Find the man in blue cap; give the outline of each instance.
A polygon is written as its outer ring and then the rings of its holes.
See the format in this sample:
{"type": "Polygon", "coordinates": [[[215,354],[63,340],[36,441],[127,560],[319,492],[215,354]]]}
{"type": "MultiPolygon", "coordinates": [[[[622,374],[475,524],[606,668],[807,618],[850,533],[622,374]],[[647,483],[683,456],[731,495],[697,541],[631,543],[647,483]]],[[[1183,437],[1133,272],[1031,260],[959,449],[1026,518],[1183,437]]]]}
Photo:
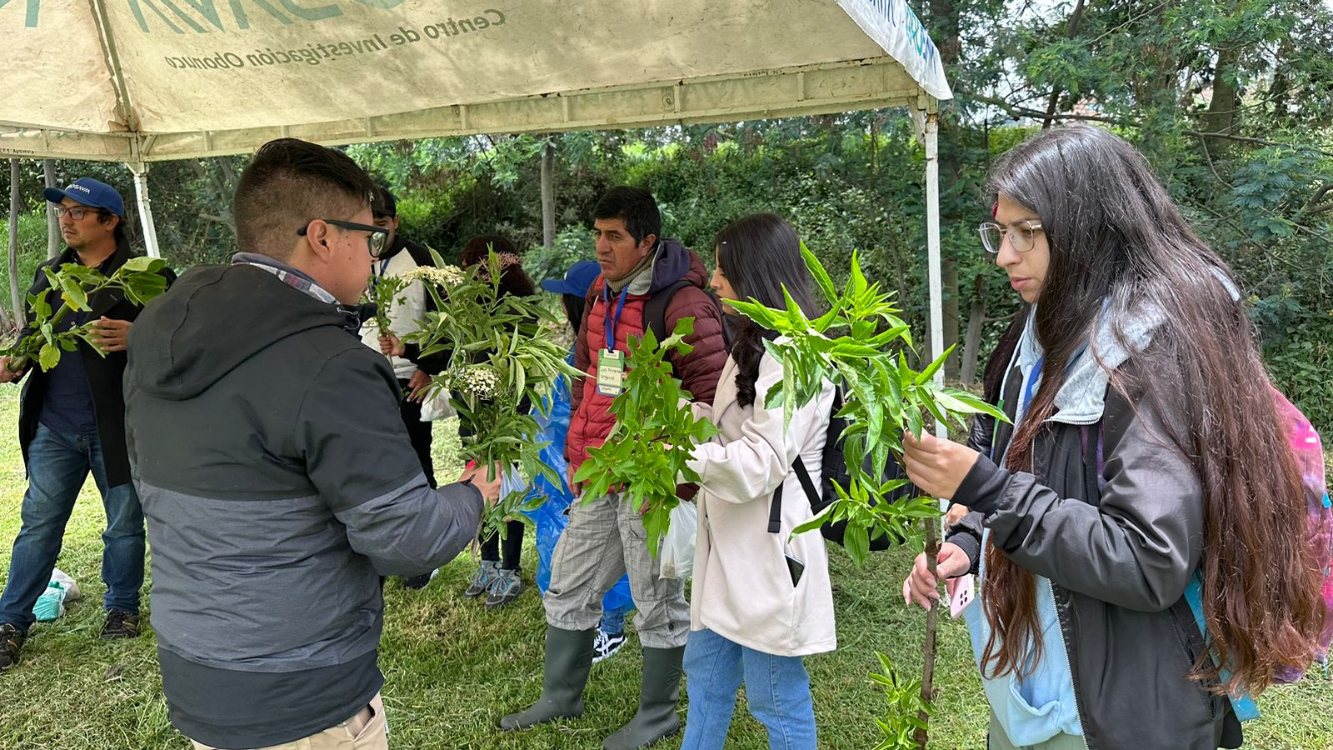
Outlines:
{"type": "MultiPolygon", "coordinates": [[[[105,640],[138,636],[140,590],[144,580],[145,532],[143,512],[131,479],[125,436],[122,388],[128,332],[141,309],[118,292],[102,292],[88,300],[92,310],[68,315],[55,325],[62,329],[93,322],[92,345],[82,340],[49,371],[0,358],[0,382],[16,382],[29,374],[23,390],[19,422],[20,442],[30,482],[22,502],[22,526],[14,543],[7,583],[0,599],[0,673],[15,666],[33,620],[33,606],[47,586],[62,545],[63,534],[81,488],[91,472],[102,497],[107,518],[102,566],[106,618],[100,634],[105,640]]],[[[44,269],[77,263],[110,276],[133,256],[124,230],[124,200],[113,187],[92,178],[79,178],[63,190],[48,187],[43,196],[56,206],[66,251],[38,268],[28,298],[50,288],[44,269]]]]}

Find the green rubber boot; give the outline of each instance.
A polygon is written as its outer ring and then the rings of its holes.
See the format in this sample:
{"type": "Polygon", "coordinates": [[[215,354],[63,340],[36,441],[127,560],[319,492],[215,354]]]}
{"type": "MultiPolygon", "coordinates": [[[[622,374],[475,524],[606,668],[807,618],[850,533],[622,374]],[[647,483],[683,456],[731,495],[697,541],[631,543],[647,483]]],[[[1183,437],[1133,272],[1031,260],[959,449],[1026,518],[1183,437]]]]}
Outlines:
{"type": "Polygon", "coordinates": [[[596,629],[573,631],[547,626],[543,693],[538,701],[526,710],[505,716],[499,721],[499,728],[508,731],[518,730],[558,719],[579,717],[584,711],[582,695],[591,667],[594,651],[593,647],[596,629]]]}
{"type": "Polygon", "coordinates": [[[603,742],[603,750],[633,750],[646,747],[677,732],[681,726],[677,712],[684,646],[669,649],[643,648],[643,672],[640,702],[636,715],[629,722],[603,742]]]}

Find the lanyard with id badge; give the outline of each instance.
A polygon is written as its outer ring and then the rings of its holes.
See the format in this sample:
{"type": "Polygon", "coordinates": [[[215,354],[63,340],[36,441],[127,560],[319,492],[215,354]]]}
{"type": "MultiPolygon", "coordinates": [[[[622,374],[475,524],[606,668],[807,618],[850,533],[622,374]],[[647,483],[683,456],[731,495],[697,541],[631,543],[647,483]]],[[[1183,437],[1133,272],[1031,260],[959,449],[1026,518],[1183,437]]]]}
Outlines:
{"type": "Polygon", "coordinates": [[[621,291],[613,311],[608,288],[603,290],[603,299],[606,305],[605,330],[605,346],[599,351],[596,378],[597,394],[614,399],[623,392],[624,375],[626,367],[625,354],[616,349],[615,330],[624,307],[628,294],[628,286],[621,291]]]}

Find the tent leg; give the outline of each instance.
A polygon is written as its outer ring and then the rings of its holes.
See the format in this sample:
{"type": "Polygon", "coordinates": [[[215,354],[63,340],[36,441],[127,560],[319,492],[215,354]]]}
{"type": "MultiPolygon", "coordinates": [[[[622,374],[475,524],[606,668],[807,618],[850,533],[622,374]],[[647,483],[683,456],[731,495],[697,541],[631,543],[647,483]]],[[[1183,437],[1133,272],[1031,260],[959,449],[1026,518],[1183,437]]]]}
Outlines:
{"type": "Polygon", "coordinates": [[[160,249],[158,243],[148,190],[148,163],[126,164],[133,174],[142,231],[148,256],[155,258],[161,258],[160,249]]]}
{"type": "MultiPolygon", "coordinates": [[[[937,357],[944,351],[943,328],[940,225],[938,139],[938,122],[936,113],[928,113],[925,126],[926,190],[927,224],[930,345],[931,357],[937,357]]],[[[934,375],[937,384],[944,384],[944,368],[940,368],[934,375]]],[[[943,435],[944,425],[937,425],[937,434],[943,435]]]]}
{"type": "MultiPolygon", "coordinates": [[[[927,223],[930,348],[931,357],[937,357],[944,351],[943,326],[939,190],[938,130],[938,113],[928,112],[925,119],[924,133],[927,223]]],[[[941,438],[947,438],[948,426],[937,422],[935,426],[935,434],[941,438]]],[[[934,378],[937,384],[944,385],[944,367],[936,371],[934,378]]],[[[947,512],[950,504],[948,500],[940,499],[940,512],[947,512]]]]}

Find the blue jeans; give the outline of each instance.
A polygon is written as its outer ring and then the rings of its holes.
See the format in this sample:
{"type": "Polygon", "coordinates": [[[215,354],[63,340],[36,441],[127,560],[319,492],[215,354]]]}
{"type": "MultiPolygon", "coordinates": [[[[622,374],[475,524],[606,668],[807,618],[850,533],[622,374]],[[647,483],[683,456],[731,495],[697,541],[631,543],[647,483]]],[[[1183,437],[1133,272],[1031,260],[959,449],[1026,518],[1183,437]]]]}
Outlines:
{"type": "Polygon", "coordinates": [[[81,434],[64,434],[40,424],[28,452],[29,487],[23,498],[21,512],[22,526],[14,543],[7,583],[0,599],[0,623],[12,623],[25,633],[35,620],[31,608],[46,589],[61,549],[64,532],[81,488],[90,472],[101,494],[107,519],[101,574],[107,589],[103,606],[138,613],[140,591],[144,579],[145,543],[144,519],[140,502],[131,482],[108,488],[99,438],[95,431],[81,434]]]}
{"type": "Polygon", "coordinates": [[[630,609],[612,608],[614,609],[604,609],[599,629],[604,632],[610,635],[622,635],[625,630],[625,620],[627,613],[634,611],[630,609]]]}
{"type": "Polygon", "coordinates": [[[711,750],[723,747],[733,715],[737,692],[743,677],[750,713],[767,728],[770,748],[788,750],[817,750],[816,727],[808,675],[800,657],[774,656],[739,645],[705,628],[690,633],[683,660],[688,697],[688,710],[681,750],[711,750]]]}

